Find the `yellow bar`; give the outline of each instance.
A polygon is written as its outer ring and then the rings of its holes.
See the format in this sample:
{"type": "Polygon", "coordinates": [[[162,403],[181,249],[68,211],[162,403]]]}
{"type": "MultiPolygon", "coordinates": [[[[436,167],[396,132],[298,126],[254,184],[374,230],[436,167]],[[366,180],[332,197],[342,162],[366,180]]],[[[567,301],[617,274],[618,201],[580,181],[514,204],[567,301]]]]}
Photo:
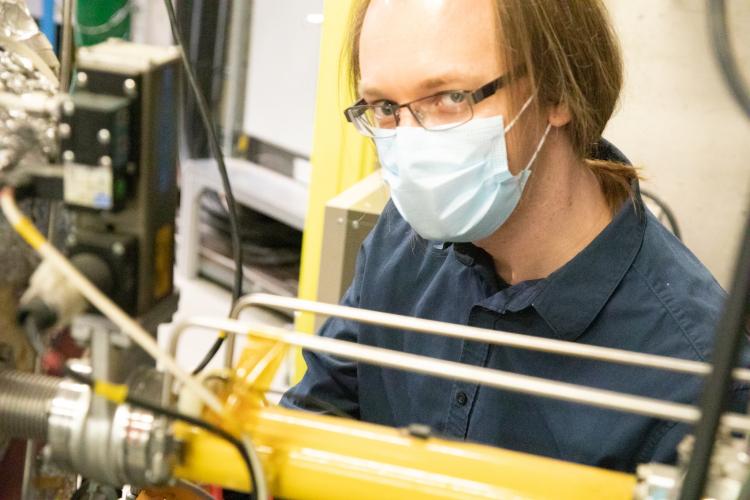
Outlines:
{"type": "Polygon", "coordinates": [[[38,250],[46,241],[44,238],[34,225],[32,221],[26,217],[22,217],[15,226],[15,229],[33,249],[38,250]]]}
{"type": "MultiPolygon", "coordinates": [[[[407,432],[376,425],[273,407],[254,410],[243,409],[244,431],[252,437],[263,461],[271,493],[281,498],[342,500],[359,499],[417,500],[445,498],[468,499],[631,499],[636,479],[631,475],[480,445],[432,438],[423,439],[409,436],[407,432]]],[[[177,477],[201,483],[217,484],[234,489],[249,491],[248,474],[237,452],[228,444],[199,430],[183,428],[180,432],[185,442],[183,461],[174,472],[177,477]]]]}
{"type": "MultiPolygon", "coordinates": [[[[371,143],[356,132],[354,128],[346,122],[342,112],[351,102],[347,88],[346,67],[340,65],[340,56],[348,23],[348,15],[352,0],[325,0],[317,90],[313,146],[311,161],[313,165],[308,208],[303,240],[299,289],[299,297],[312,300],[317,298],[318,281],[320,265],[325,204],[332,198],[372,172],[376,164],[374,149],[371,143]]],[[[296,325],[296,330],[313,333],[315,317],[306,313],[299,316],[296,325]]],[[[303,360],[298,356],[295,377],[300,380],[305,368],[303,360]]]]}

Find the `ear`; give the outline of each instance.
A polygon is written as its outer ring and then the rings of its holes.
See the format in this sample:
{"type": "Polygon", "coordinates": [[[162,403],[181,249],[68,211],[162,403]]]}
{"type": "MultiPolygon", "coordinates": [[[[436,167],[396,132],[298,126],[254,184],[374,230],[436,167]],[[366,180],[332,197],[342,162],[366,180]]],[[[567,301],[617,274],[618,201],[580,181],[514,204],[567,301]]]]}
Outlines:
{"type": "Polygon", "coordinates": [[[548,122],[554,127],[561,127],[568,124],[572,119],[572,115],[570,111],[569,106],[564,102],[549,107],[548,116],[548,122]]]}

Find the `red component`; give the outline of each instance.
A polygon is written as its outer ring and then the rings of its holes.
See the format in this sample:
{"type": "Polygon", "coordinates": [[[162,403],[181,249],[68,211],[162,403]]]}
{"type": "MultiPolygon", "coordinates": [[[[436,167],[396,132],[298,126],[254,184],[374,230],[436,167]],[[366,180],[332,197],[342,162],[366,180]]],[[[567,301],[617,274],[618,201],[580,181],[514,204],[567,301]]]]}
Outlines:
{"type": "Polygon", "coordinates": [[[223,489],[217,486],[209,486],[208,489],[210,495],[216,500],[223,500],[223,489]]]}
{"type": "Polygon", "coordinates": [[[0,471],[3,471],[0,475],[0,498],[5,499],[21,499],[21,490],[24,462],[26,442],[21,440],[13,440],[8,448],[6,455],[0,462],[0,471]]]}

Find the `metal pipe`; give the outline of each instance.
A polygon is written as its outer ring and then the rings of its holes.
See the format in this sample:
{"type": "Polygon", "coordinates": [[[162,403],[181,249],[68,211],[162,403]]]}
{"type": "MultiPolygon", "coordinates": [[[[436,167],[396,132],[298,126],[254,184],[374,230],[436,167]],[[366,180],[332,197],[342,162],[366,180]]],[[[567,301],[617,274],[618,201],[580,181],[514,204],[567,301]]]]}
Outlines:
{"type": "Polygon", "coordinates": [[[226,80],[226,100],[223,121],[223,148],[226,155],[233,155],[234,131],[242,116],[242,110],[244,106],[244,100],[249,40],[251,1],[244,0],[232,2],[231,22],[229,36],[229,42],[227,51],[226,80]]]}
{"type": "MultiPolygon", "coordinates": [[[[284,310],[303,311],[398,329],[468,340],[492,344],[603,361],[699,375],[707,375],[711,373],[711,365],[707,363],[617,349],[543,338],[520,334],[436,321],[344,306],[265,294],[253,294],[242,297],[237,303],[231,315],[232,319],[237,319],[244,308],[255,306],[261,306],[284,310]]],[[[750,381],[750,369],[734,369],[733,375],[737,380],[750,381]]]]}
{"type": "Polygon", "coordinates": [[[73,39],[73,18],[74,0],[63,0],[62,15],[62,26],[61,30],[62,36],[61,40],[60,75],[60,88],[61,92],[68,92],[71,84],[72,71],[74,54],[73,39]]]}
{"type": "Polygon", "coordinates": [[[61,380],[41,375],[10,370],[0,370],[0,427],[5,435],[17,438],[40,440],[46,440],[48,427],[47,419],[50,405],[56,394],[61,380]]]}
{"type": "MultiPolygon", "coordinates": [[[[321,352],[356,361],[453,380],[459,380],[505,390],[577,403],[587,404],[592,406],[681,422],[694,423],[700,418],[700,411],[693,406],[577,385],[479,367],[349,342],[292,332],[256,322],[199,317],[183,321],[176,325],[173,335],[180,335],[187,329],[193,327],[252,336],[296,346],[312,351],[321,352]]],[[[731,413],[723,416],[723,423],[732,430],[750,431],[750,417],[731,413]]]]}

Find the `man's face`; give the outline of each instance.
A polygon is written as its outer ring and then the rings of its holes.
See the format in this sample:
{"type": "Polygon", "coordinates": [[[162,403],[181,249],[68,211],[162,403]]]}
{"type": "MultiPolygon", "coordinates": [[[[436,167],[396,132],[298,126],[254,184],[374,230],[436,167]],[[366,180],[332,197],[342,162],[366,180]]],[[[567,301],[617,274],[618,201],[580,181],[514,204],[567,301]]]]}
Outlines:
{"type": "MultiPolygon", "coordinates": [[[[360,40],[360,95],[369,103],[386,100],[401,104],[445,90],[475,90],[506,72],[507,68],[501,56],[495,23],[494,0],[372,0],[365,17],[360,40]]],[[[526,141],[516,133],[520,130],[534,130],[539,127],[528,128],[523,124],[533,116],[529,111],[507,137],[511,171],[515,174],[524,166],[523,159],[529,157],[539,136],[533,133],[526,141]]],[[[475,106],[474,117],[504,115],[506,124],[517,114],[520,104],[512,107],[508,90],[504,89],[475,106]]],[[[400,126],[419,126],[405,107],[401,112],[400,126]]],[[[511,85],[524,85],[523,80],[511,85]]]]}

